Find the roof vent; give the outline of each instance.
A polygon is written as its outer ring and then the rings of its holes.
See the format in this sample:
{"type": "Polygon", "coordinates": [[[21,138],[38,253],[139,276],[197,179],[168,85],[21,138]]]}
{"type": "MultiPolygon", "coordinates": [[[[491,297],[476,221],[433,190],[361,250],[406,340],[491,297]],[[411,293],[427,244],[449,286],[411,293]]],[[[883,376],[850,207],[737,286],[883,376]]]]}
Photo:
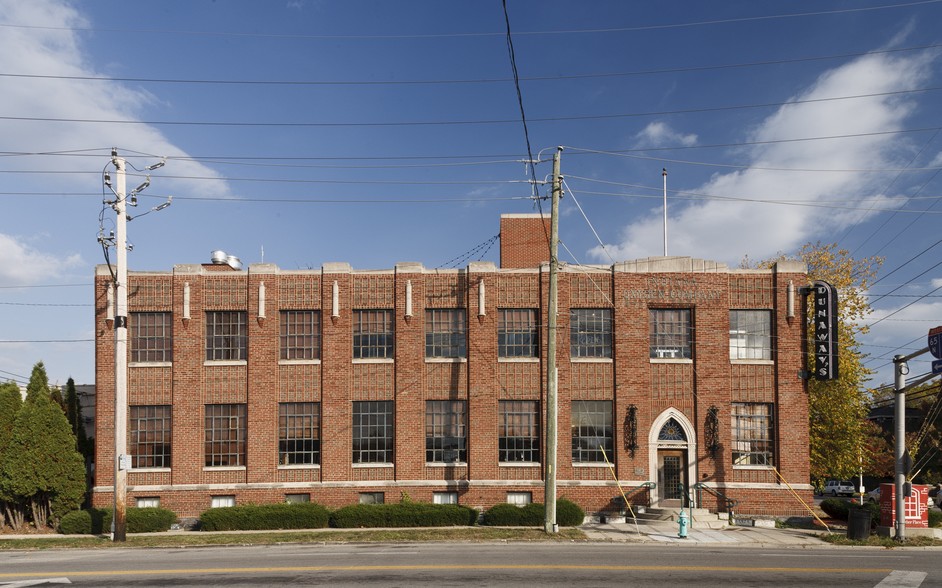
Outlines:
{"type": "Polygon", "coordinates": [[[242,270],[243,265],[240,259],[221,250],[215,250],[211,252],[211,262],[215,265],[227,265],[235,270],[242,270]]]}

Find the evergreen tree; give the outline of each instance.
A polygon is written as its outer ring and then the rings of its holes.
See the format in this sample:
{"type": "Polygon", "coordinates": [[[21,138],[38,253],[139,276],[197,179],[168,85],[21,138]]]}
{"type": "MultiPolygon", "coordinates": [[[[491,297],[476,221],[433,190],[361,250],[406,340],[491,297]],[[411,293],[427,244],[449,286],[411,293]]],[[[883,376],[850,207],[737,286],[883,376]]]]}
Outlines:
{"type": "Polygon", "coordinates": [[[51,398],[44,367],[40,361],[34,368],[28,388],[26,401],[17,413],[10,442],[0,465],[0,479],[3,494],[23,502],[36,527],[43,527],[81,505],[85,490],[85,471],[83,459],[75,449],[76,441],[64,412],[51,398]]]}
{"type": "MultiPolygon", "coordinates": [[[[12,439],[15,418],[22,405],[22,399],[19,388],[14,382],[0,383],[0,462],[1,464],[12,439]]],[[[0,470],[0,509],[2,513],[0,517],[0,526],[6,524],[14,528],[21,526],[23,521],[23,511],[21,503],[17,501],[15,496],[5,494],[3,490],[2,470],[0,470]]]]}

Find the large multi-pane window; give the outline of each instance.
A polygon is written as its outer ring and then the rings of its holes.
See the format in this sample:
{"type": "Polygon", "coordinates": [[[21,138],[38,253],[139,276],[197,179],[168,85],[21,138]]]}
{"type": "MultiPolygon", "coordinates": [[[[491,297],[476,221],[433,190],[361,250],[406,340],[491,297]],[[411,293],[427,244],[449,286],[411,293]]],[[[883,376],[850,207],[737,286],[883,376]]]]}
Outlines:
{"type": "Polygon", "coordinates": [[[426,357],[433,358],[459,358],[466,357],[466,309],[427,309],[426,314],[426,357]]]}
{"type": "Polygon", "coordinates": [[[734,465],[747,465],[774,466],[774,420],[773,405],[769,403],[732,403],[731,412],[732,459],[734,465]]]}
{"type": "Polygon", "coordinates": [[[755,359],[772,360],[771,339],[771,312],[767,310],[730,310],[730,359],[755,359]]]}
{"type": "Polygon", "coordinates": [[[394,342],[394,319],[392,310],[355,310],[353,314],[353,357],[358,359],[369,358],[393,358],[394,342]]]}
{"type": "Polygon", "coordinates": [[[210,467],[244,466],[246,453],[246,404],[211,404],[205,406],[205,428],[204,432],[205,444],[205,466],[210,467]]]}
{"type": "Polygon", "coordinates": [[[572,309],[570,316],[570,328],[571,356],[575,358],[583,357],[594,358],[612,358],[612,309],[592,308],[594,309],[572,309]]]}
{"type": "Polygon", "coordinates": [[[283,465],[312,465],[320,463],[320,404],[315,402],[279,403],[279,463],[283,465]]]}
{"type": "Polygon", "coordinates": [[[286,310],[280,312],[280,359],[285,360],[308,360],[321,359],[321,311],[309,310],[286,310]]]}
{"type": "Polygon", "coordinates": [[[354,401],[353,406],[353,463],[393,463],[394,440],[393,401],[354,401]]]}
{"type": "Polygon", "coordinates": [[[581,400],[572,402],[571,423],[572,445],[572,459],[574,463],[600,463],[606,461],[605,456],[611,457],[613,453],[612,414],[612,403],[608,401],[588,401],[581,400]]]}
{"type": "Polygon", "coordinates": [[[171,468],[171,405],[150,405],[148,406],[129,406],[129,452],[132,457],[132,468],[171,468]]]}
{"type": "Polygon", "coordinates": [[[682,359],[691,359],[692,336],[691,309],[649,309],[649,324],[650,342],[649,349],[651,358],[682,359]]]}
{"type": "Polygon", "coordinates": [[[499,402],[499,417],[498,446],[500,462],[540,462],[539,402],[535,401],[503,400],[499,402]]]}
{"type": "Polygon", "coordinates": [[[498,356],[507,358],[516,357],[539,357],[539,343],[537,313],[536,309],[499,309],[498,314],[498,325],[497,329],[498,341],[498,356]]]}
{"type": "Polygon", "coordinates": [[[247,311],[207,311],[206,316],[206,359],[210,361],[217,360],[247,360],[247,311]]]}
{"type": "Polygon", "coordinates": [[[433,463],[443,463],[466,462],[467,402],[460,400],[434,400],[426,402],[426,461],[433,463]]]}
{"type": "Polygon", "coordinates": [[[168,312],[134,312],[130,314],[129,327],[131,358],[131,362],[172,362],[172,314],[168,312]]]}

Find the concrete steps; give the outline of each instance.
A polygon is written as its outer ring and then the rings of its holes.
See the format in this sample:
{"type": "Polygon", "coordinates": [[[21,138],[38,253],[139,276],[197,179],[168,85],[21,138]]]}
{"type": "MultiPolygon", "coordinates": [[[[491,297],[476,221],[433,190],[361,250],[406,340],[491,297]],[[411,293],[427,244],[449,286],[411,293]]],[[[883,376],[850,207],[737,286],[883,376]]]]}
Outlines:
{"type": "MultiPolygon", "coordinates": [[[[708,509],[695,508],[691,509],[684,509],[690,519],[690,528],[705,529],[723,529],[729,526],[727,513],[712,513],[708,509]]],[[[648,507],[641,512],[635,511],[635,515],[639,524],[655,524],[672,523],[677,524],[681,508],[652,508],[648,507]]],[[[622,514],[602,513],[599,517],[599,522],[615,523],[634,522],[630,513],[626,512],[622,514]]]]}

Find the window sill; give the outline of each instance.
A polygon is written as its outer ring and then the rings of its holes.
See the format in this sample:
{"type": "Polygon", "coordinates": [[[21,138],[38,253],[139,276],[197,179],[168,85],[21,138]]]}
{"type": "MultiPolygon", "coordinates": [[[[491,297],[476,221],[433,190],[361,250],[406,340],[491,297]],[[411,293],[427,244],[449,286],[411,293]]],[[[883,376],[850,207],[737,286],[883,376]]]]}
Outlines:
{"type": "Polygon", "coordinates": [[[736,365],[773,365],[775,364],[774,360],[760,359],[731,359],[729,363],[736,365]]]}
{"type": "Polygon", "coordinates": [[[204,360],[203,367],[214,366],[247,366],[247,360],[204,360]]]}
{"type": "Polygon", "coordinates": [[[693,360],[688,358],[649,358],[650,364],[693,364],[693,360]]]}
{"type": "Polygon", "coordinates": [[[247,466],[204,466],[203,469],[204,472],[217,471],[245,471],[247,466]]]}
{"type": "Polygon", "coordinates": [[[288,359],[286,360],[279,360],[278,365],[321,365],[321,359],[288,359]]]}
{"type": "Polygon", "coordinates": [[[286,464],[284,465],[278,465],[277,468],[279,470],[303,470],[320,469],[320,464],[286,464]]]}
{"type": "Polygon", "coordinates": [[[571,467],[578,468],[588,468],[609,467],[604,461],[602,462],[573,462],[571,467]]]}
{"type": "Polygon", "coordinates": [[[384,364],[386,363],[391,364],[395,362],[394,358],[354,358],[351,363],[358,364],[384,364]]]}
{"type": "Polygon", "coordinates": [[[757,470],[770,471],[775,469],[773,465],[738,465],[734,464],[733,467],[734,470],[757,470]]]}
{"type": "Polygon", "coordinates": [[[352,467],[356,469],[365,468],[393,468],[395,464],[391,463],[353,463],[352,467]]]}
{"type": "Polygon", "coordinates": [[[465,357],[425,357],[425,363],[467,363],[467,358],[465,357]]]}
{"type": "Polygon", "coordinates": [[[426,462],[426,467],[467,467],[467,461],[457,461],[455,462],[426,462]]]}
{"type": "Polygon", "coordinates": [[[498,462],[499,467],[541,467],[541,462],[498,462]]]}
{"type": "Polygon", "coordinates": [[[142,468],[132,468],[128,471],[132,473],[167,473],[171,472],[171,468],[167,467],[146,467],[142,468]]]}
{"type": "Polygon", "coordinates": [[[499,363],[539,363],[541,358],[537,357],[499,357],[498,360],[499,363]]]}
{"type": "Polygon", "coordinates": [[[172,362],[168,361],[163,362],[129,362],[128,365],[129,368],[147,367],[172,367],[172,362]]]}
{"type": "Polygon", "coordinates": [[[570,360],[571,363],[613,363],[613,359],[608,357],[571,357],[570,360]]]}

